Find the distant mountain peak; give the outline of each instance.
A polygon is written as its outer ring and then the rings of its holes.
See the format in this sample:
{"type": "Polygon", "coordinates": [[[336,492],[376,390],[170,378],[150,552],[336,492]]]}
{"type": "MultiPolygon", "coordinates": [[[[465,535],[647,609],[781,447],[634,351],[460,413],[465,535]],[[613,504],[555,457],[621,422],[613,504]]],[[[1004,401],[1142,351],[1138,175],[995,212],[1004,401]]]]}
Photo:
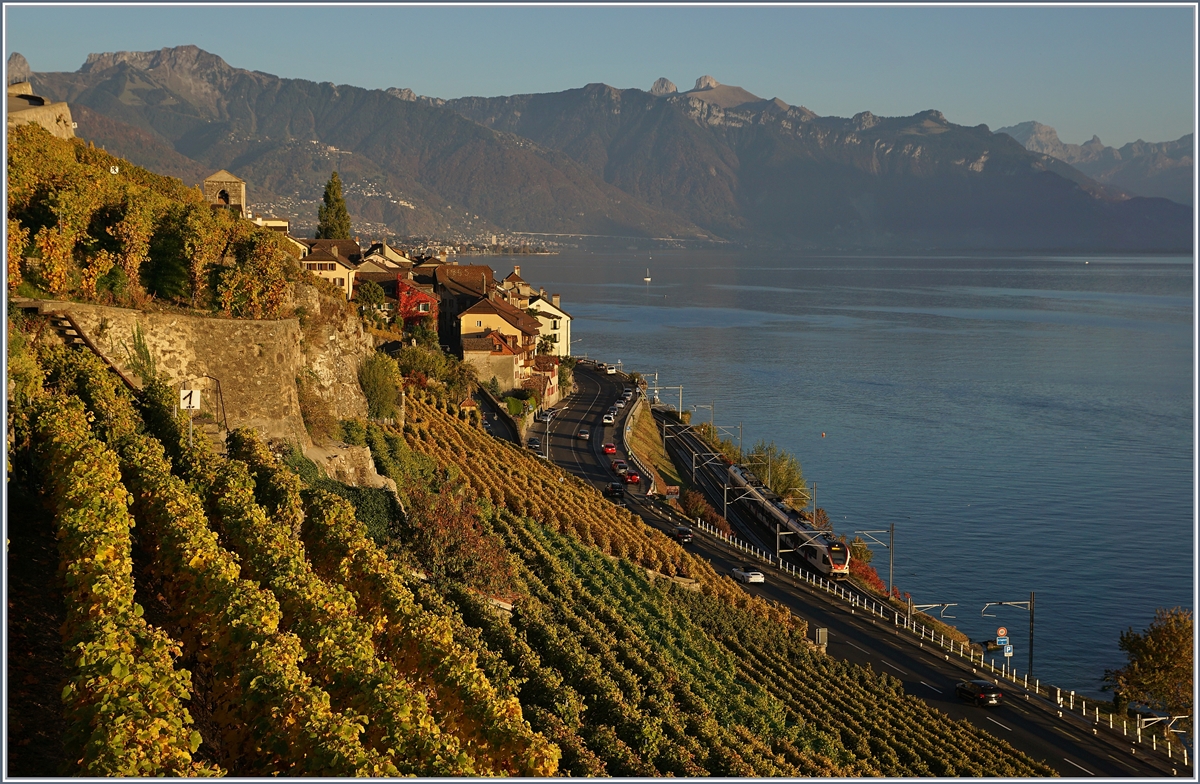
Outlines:
{"type": "Polygon", "coordinates": [[[173,71],[182,71],[196,73],[207,71],[211,72],[232,73],[234,69],[220,57],[201,49],[193,44],[150,51],[140,52],[125,51],[89,54],[79,73],[99,72],[124,63],[142,70],[153,71],[162,68],[173,71]]]}
{"type": "Polygon", "coordinates": [[[651,95],[660,96],[679,92],[675,84],[664,77],[659,77],[654,83],[650,91],[651,95]]]}
{"type": "Polygon", "coordinates": [[[751,93],[740,87],[720,84],[711,76],[705,75],[696,80],[696,86],[690,91],[681,94],[724,109],[730,109],[752,103],[764,103],[763,99],[751,93]]]}
{"type": "Polygon", "coordinates": [[[8,84],[12,84],[29,81],[31,74],[31,69],[26,59],[19,53],[13,52],[8,59],[7,64],[7,80],[8,84]]]}

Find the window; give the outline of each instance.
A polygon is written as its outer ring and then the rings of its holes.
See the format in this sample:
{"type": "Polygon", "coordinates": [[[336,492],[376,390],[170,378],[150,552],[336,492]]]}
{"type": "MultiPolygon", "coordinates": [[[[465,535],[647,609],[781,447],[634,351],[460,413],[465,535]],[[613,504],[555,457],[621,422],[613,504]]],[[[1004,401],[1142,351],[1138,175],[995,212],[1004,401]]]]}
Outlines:
{"type": "Polygon", "coordinates": [[[338,278],[334,279],[334,281],[339,287],[344,287],[344,278],[338,278]]]}
{"type": "Polygon", "coordinates": [[[476,326],[478,327],[482,327],[482,322],[481,320],[477,320],[476,322],[476,326]]]}
{"type": "Polygon", "coordinates": [[[418,303],[417,311],[421,313],[425,313],[429,312],[430,308],[429,303],[425,302],[418,303]]]}
{"type": "Polygon", "coordinates": [[[559,320],[552,320],[551,327],[552,329],[557,330],[560,328],[559,320]]]}

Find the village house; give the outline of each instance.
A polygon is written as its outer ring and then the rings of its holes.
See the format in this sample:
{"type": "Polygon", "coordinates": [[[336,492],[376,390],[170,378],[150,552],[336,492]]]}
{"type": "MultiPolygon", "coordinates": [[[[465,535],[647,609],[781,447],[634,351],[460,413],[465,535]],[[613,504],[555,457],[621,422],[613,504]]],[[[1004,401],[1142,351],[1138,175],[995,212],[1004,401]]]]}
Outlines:
{"type": "Polygon", "coordinates": [[[528,361],[528,377],[522,382],[523,388],[529,389],[537,394],[542,406],[549,407],[557,403],[560,398],[559,377],[558,373],[560,362],[558,357],[547,355],[537,355],[528,361]]]}
{"type": "Polygon", "coordinates": [[[396,292],[395,296],[397,304],[395,318],[403,323],[405,327],[410,327],[424,319],[428,319],[431,327],[437,324],[439,312],[439,302],[432,285],[422,285],[403,275],[397,275],[396,280],[396,292]]]}
{"type": "Polygon", "coordinates": [[[301,262],[302,267],[312,273],[333,283],[344,291],[348,300],[353,298],[356,270],[353,264],[338,253],[339,247],[335,244],[331,244],[322,249],[313,248],[310,252],[301,262]]]}
{"type": "Polygon", "coordinates": [[[496,378],[499,386],[504,391],[521,388],[524,368],[519,359],[521,354],[499,333],[489,329],[478,336],[462,338],[463,360],[475,368],[479,380],[485,384],[492,378],[496,378]]]}
{"type": "MultiPolygon", "coordinates": [[[[468,265],[440,264],[433,270],[434,289],[439,301],[439,311],[438,330],[441,343],[454,353],[461,353],[461,338],[465,332],[460,327],[458,316],[468,308],[489,296],[496,288],[493,271],[488,265],[468,265]]],[[[483,332],[482,326],[477,330],[467,330],[471,332],[483,332]]],[[[418,269],[414,268],[414,280],[418,269]]]]}
{"type": "Polygon", "coordinates": [[[413,261],[406,256],[403,252],[388,246],[386,242],[376,242],[363,254],[360,266],[360,271],[367,272],[393,272],[410,270],[414,265],[413,261]]]}
{"type": "Polygon", "coordinates": [[[572,318],[560,305],[560,295],[552,294],[548,299],[543,288],[539,294],[530,300],[528,309],[535,313],[540,325],[540,335],[549,338],[552,349],[549,353],[557,357],[565,357],[571,355],[571,324],[572,318]]]}
{"type": "Polygon", "coordinates": [[[528,308],[530,299],[534,294],[532,287],[520,277],[520,265],[514,265],[514,271],[497,285],[497,289],[508,303],[519,309],[524,310],[528,308]]]}

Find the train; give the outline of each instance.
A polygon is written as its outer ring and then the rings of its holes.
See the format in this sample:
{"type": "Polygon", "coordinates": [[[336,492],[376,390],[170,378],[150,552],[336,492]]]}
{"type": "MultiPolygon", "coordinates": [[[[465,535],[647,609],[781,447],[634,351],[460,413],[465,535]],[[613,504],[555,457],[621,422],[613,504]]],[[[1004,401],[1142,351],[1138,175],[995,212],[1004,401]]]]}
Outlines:
{"type": "Polygon", "coordinates": [[[829,533],[818,530],[805,520],[777,494],[762,483],[754,473],[744,466],[736,464],[729,466],[728,473],[733,485],[748,494],[739,500],[743,501],[742,507],[769,528],[780,527],[795,534],[795,552],[815,570],[832,579],[843,579],[849,576],[851,556],[848,545],[836,539],[829,533]]]}

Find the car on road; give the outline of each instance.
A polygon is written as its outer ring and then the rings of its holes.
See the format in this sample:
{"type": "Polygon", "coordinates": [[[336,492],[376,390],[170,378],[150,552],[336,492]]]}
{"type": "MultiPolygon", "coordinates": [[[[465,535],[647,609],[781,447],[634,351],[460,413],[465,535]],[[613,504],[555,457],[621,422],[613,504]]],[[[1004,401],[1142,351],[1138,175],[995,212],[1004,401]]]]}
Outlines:
{"type": "Polygon", "coordinates": [[[577,438],[581,440],[590,440],[590,434],[589,430],[585,428],[586,429],[580,429],[577,433],[577,438]]]}
{"type": "Polygon", "coordinates": [[[492,427],[492,426],[490,421],[484,420],[483,423],[483,428],[488,431],[490,431],[492,427]]]}
{"type": "Polygon", "coordinates": [[[605,424],[615,424],[615,415],[612,413],[605,413],[602,418],[602,422],[605,424]]]}
{"type": "Polygon", "coordinates": [[[690,526],[680,525],[682,526],[676,526],[672,535],[675,540],[680,543],[688,543],[692,541],[693,535],[690,526]]]}
{"type": "Polygon", "coordinates": [[[615,408],[620,409],[624,408],[626,404],[626,399],[620,398],[615,401],[614,406],[615,408]]]}
{"type": "Polygon", "coordinates": [[[610,443],[602,444],[602,449],[605,454],[616,454],[617,450],[615,444],[610,443]]]}
{"type": "Polygon", "coordinates": [[[602,491],[604,496],[609,497],[615,497],[620,498],[624,496],[625,492],[624,485],[620,482],[609,482],[602,491]]]}
{"type": "Polygon", "coordinates": [[[746,584],[755,583],[765,583],[765,578],[762,572],[755,570],[748,566],[745,565],[733,568],[731,573],[734,578],[739,581],[746,584]]]}
{"type": "Polygon", "coordinates": [[[628,484],[640,484],[640,475],[635,470],[629,469],[624,476],[624,481],[628,484]]]}
{"type": "Polygon", "coordinates": [[[632,397],[633,393],[633,389],[629,387],[624,387],[622,393],[624,397],[628,398],[632,397]]]}
{"type": "Polygon", "coordinates": [[[532,450],[540,451],[541,447],[540,439],[534,437],[530,437],[527,441],[527,447],[532,450]]]}
{"type": "Polygon", "coordinates": [[[606,374],[611,375],[616,375],[616,367],[613,365],[606,365],[605,370],[606,374]]]}
{"type": "Polygon", "coordinates": [[[955,687],[956,694],[959,698],[973,702],[978,706],[995,705],[1001,705],[1004,696],[998,686],[986,680],[977,679],[958,682],[955,687]]]}
{"type": "Polygon", "coordinates": [[[611,464],[611,468],[616,472],[623,475],[627,473],[628,469],[627,463],[622,459],[614,459],[611,464]]]}

